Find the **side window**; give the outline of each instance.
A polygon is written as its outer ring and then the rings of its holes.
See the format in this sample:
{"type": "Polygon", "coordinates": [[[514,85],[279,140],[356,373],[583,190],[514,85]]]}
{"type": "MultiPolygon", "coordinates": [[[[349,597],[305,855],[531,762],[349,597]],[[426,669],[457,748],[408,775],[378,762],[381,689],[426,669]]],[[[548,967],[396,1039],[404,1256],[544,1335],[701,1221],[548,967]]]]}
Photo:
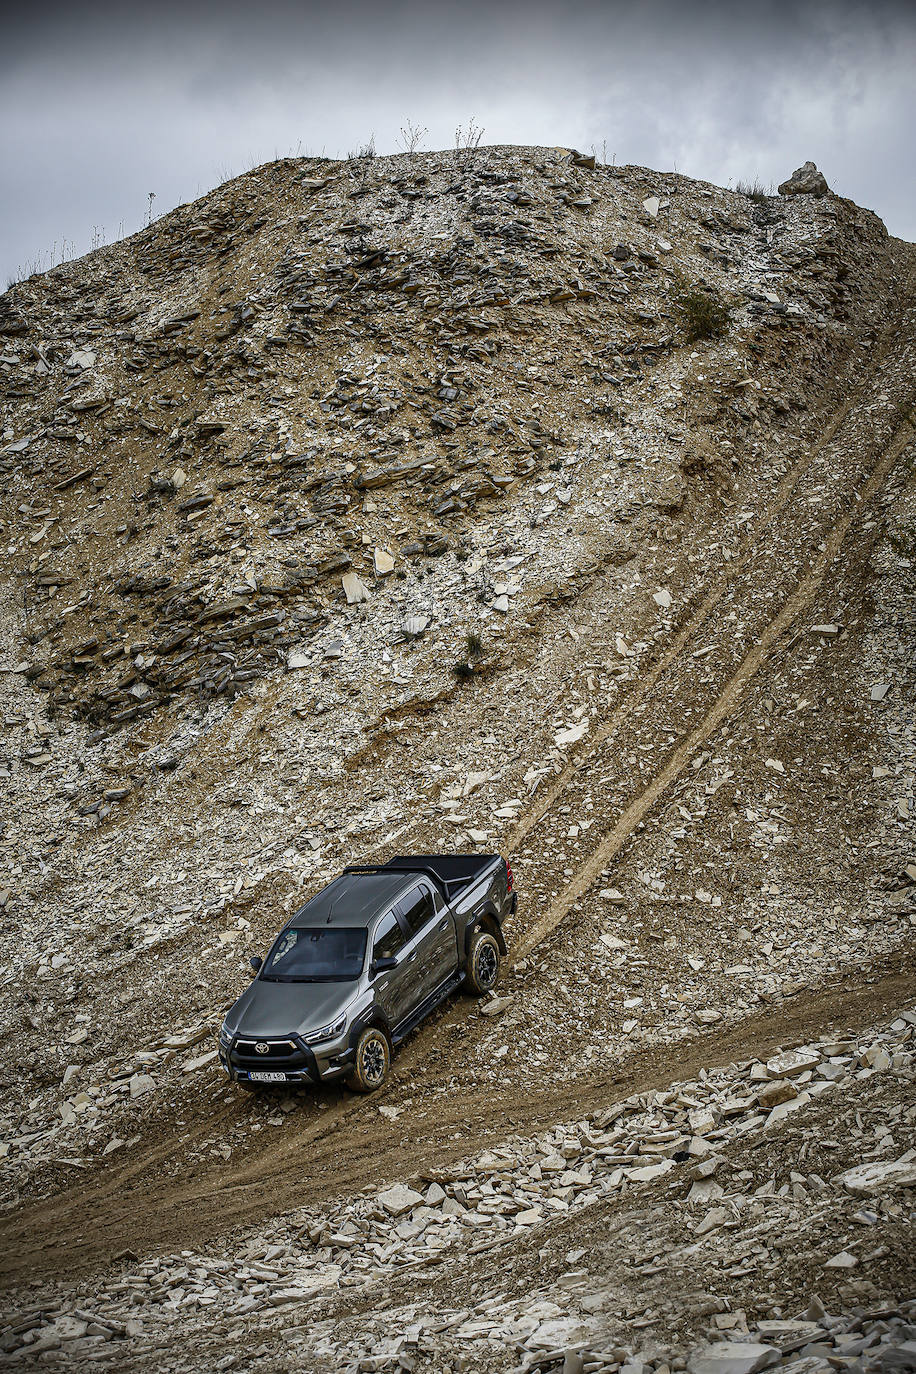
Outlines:
{"type": "Polygon", "coordinates": [[[415,935],[431,918],[434,914],[434,908],[431,896],[425,888],[417,888],[399,901],[398,908],[407,925],[411,935],[415,935]]]}
{"type": "Polygon", "coordinates": [[[373,946],[373,960],[393,957],[404,946],[404,937],[394,913],[389,913],[381,919],[376,929],[373,946]]]}

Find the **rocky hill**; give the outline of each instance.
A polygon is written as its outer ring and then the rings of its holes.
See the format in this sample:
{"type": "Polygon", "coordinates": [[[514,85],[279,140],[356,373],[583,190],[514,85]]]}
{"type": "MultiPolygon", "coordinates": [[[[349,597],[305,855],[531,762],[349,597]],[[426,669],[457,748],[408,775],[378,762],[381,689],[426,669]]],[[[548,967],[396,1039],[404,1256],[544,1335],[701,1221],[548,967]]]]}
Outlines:
{"type": "Polygon", "coordinates": [[[913,1184],[913,932],[916,921],[914,662],[916,256],[872,215],[801,174],[768,198],[550,148],[492,148],[383,158],[285,160],[248,173],[121,242],[13,286],[0,300],[0,690],[4,723],[0,893],[5,1271],[15,1318],[0,1343],[18,1358],[186,1370],[202,1331],[248,1343],[237,1367],[282,1367],[308,1309],[270,1316],[329,1287],[327,1329],[303,1342],[301,1367],[433,1369],[683,1367],[689,1341],[776,1322],[816,1292],[854,1324],[858,1307],[909,1297],[901,1198],[913,1184]],[[347,863],[407,851],[476,849],[510,856],[521,896],[500,996],[478,1006],[460,999],[412,1038],[382,1096],[240,1101],[221,1079],[211,1036],[285,912],[347,863]],[[438,1265],[430,1341],[400,1339],[419,1300],[407,1269],[438,1265]],[[901,1166],[869,1190],[830,1181],[873,1159],[901,1166]],[[719,1173],[651,1172],[685,1153],[734,1159],[719,1173]],[[775,1253],[754,1251],[772,1196],[787,1200],[775,1253]],[[399,1315],[385,1326],[377,1287],[403,1266],[399,1315]],[[604,1242],[618,1228],[633,1256],[651,1232],[661,1248],[630,1266],[604,1242]],[[237,1298],[224,1328],[205,1321],[230,1272],[237,1298]],[[737,1249],[724,1267],[701,1241],[726,1226],[737,1249]],[[508,1237],[529,1311],[503,1289],[508,1237]],[[842,1263],[802,1239],[814,1211],[842,1263]],[[800,1044],[811,1052],[801,1069],[769,1071],[768,1061],[800,1044]],[[694,1233],[696,1199],[730,1212],[694,1233]],[[384,1188],[411,1184],[424,1200],[385,1205],[384,1188]],[[678,1306],[695,1252],[697,1301],[678,1306]],[[842,1136],[833,1173],[821,1144],[842,1136]],[[479,1302],[494,1319],[466,1330],[479,1302]],[[86,1273],[82,1293],[55,1276],[86,1273]]]}

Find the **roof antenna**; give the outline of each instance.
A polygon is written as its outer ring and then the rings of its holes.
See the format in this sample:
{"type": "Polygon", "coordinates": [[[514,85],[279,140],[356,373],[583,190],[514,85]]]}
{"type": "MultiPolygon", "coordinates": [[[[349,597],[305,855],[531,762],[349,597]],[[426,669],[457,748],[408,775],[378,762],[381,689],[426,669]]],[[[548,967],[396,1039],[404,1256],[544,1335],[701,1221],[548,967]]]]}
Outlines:
{"type": "Polygon", "coordinates": [[[326,920],[326,924],[330,924],[331,918],[333,913],[333,909],[336,899],[335,897],[331,902],[326,920]]]}

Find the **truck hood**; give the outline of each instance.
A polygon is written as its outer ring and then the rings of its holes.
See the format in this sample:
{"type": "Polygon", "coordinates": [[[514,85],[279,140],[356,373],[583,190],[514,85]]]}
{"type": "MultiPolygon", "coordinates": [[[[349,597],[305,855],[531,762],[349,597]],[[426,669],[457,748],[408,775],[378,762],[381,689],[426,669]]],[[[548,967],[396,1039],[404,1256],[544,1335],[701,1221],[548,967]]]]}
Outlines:
{"type": "Polygon", "coordinates": [[[230,1032],[262,1037],[281,1036],[294,1032],[306,1033],[332,1022],[339,1017],[352,999],[357,987],[356,981],[337,982],[295,983],[272,982],[255,979],[226,1015],[226,1025],[230,1032]]]}

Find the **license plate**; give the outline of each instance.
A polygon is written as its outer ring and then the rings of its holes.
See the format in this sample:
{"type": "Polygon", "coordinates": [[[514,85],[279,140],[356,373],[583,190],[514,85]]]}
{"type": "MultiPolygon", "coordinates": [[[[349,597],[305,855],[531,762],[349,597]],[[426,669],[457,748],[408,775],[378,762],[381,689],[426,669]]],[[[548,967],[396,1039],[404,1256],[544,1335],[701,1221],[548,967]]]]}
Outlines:
{"type": "Polygon", "coordinates": [[[254,1071],[249,1073],[249,1080],[253,1082],[273,1083],[286,1082],[286,1074],[283,1072],[272,1072],[254,1071]]]}

